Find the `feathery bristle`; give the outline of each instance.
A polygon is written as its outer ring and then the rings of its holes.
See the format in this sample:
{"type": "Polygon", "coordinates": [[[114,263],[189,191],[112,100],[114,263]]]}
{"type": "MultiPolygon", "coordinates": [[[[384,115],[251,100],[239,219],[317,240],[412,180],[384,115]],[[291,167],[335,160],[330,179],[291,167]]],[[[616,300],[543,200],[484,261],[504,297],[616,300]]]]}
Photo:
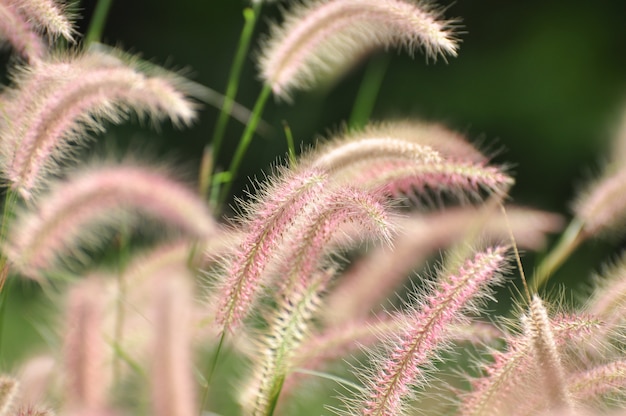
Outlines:
{"type": "Polygon", "coordinates": [[[24,68],[15,78],[16,86],[7,91],[5,107],[8,117],[0,131],[2,164],[4,173],[13,188],[21,193],[24,198],[29,198],[34,190],[50,173],[58,169],[60,161],[73,155],[76,145],[86,142],[86,132],[102,130],[102,121],[121,122],[132,110],[140,115],[148,115],[155,120],[168,117],[176,124],[188,124],[195,118],[195,105],[178,90],[175,77],[159,76],[147,76],[113,56],[100,53],[86,53],[75,56],[65,56],[24,68]]]}
{"type": "Polygon", "coordinates": [[[451,30],[452,21],[439,20],[439,13],[421,4],[407,0],[326,0],[315,2],[308,2],[296,5],[287,13],[281,26],[274,26],[269,39],[263,47],[259,63],[262,79],[271,86],[275,95],[286,98],[293,89],[310,87],[323,75],[334,75],[355,63],[360,57],[374,49],[392,46],[403,47],[411,53],[418,47],[422,47],[430,58],[441,54],[456,55],[457,45],[451,30]]]}
{"type": "Polygon", "coordinates": [[[204,203],[191,190],[155,169],[128,165],[119,165],[88,169],[77,173],[68,180],[60,184],[38,202],[38,209],[21,213],[14,223],[10,238],[5,246],[6,254],[16,268],[29,277],[38,278],[54,267],[57,260],[83,243],[100,242],[101,232],[94,231],[95,226],[118,221],[128,214],[141,213],[157,219],[176,228],[193,237],[204,238],[215,232],[216,226],[204,203]]]}

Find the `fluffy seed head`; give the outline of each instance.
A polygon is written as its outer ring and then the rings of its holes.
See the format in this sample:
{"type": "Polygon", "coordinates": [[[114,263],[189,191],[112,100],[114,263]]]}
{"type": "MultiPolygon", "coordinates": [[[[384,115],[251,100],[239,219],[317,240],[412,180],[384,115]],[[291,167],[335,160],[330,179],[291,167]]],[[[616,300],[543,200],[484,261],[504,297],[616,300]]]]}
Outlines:
{"type": "Polygon", "coordinates": [[[558,351],[550,320],[547,312],[540,297],[534,294],[531,303],[529,316],[522,320],[524,326],[524,330],[531,341],[532,348],[534,353],[533,355],[539,376],[541,376],[547,399],[549,404],[549,408],[573,408],[571,401],[571,396],[567,388],[565,373],[561,357],[558,351]]]}
{"type": "Polygon", "coordinates": [[[190,282],[175,276],[168,276],[155,283],[154,288],[153,316],[154,328],[152,366],[152,373],[153,415],[158,416],[194,416],[198,414],[195,408],[195,398],[191,341],[191,325],[193,296],[190,282]]]}
{"type": "Polygon", "coordinates": [[[0,40],[5,40],[23,57],[32,62],[42,59],[46,52],[46,44],[39,34],[30,26],[27,20],[13,7],[10,4],[0,3],[0,40]]]}
{"type": "Polygon", "coordinates": [[[360,406],[360,414],[371,416],[396,416],[405,413],[405,401],[410,394],[412,385],[419,384],[423,376],[423,367],[429,363],[445,338],[448,328],[454,323],[462,319],[462,312],[478,299],[486,295],[485,288],[492,283],[506,263],[506,247],[495,247],[479,253],[467,261],[455,272],[447,276],[442,276],[435,291],[424,299],[421,309],[417,309],[407,322],[403,334],[390,345],[388,354],[380,359],[377,365],[379,369],[376,376],[367,381],[367,392],[360,406]]]}
{"type": "Polygon", "coordinates": [[[5,0],[5,3],[11,5],[23,15],[27,17],[28,21],[33,27],[46,32],[52,36],[62,36],[69,41],[73,40],[75,30],[74,29],[71,20],[72,16],[68,16],[65,6],[54,0],[5,0]]]}
{"type": "Polygon", "coordinates": [[[54,268],[56,261],[69,251],[75,250],[83,243],[92,244],[101,240],[102,230],[95,227],[119,222],[125,215],[139,213],[158,219],[193,237],[203,238],[213,233],[216,227],[203,201],[183,185],[171,179],[156,169],[127,165],[94,168],[76,173],[68,180],[60,184],[38,201],[38,209],[20,213],[10,232],[5,252],[15,267],[26,276],[38,278],[47,270],[54,268]]]}
{"type": "Polygon", "coordinates": [[[243,221],[244,230],[247,234],[234,256],[228,260],[228,276],[222,288],[219,299],[218,320],[225,329],[231,329],[237,325],[245,318],[255,302],[261,278],[266,268],[273,258],[273,254],[282,242],[285,235],[305,206],[315,200],[315,195],[321,192],[326,181],[326,176],[319,170],[313,169],[295,173],[286,171],[273,182],[262,189],[256,202],[250,205],[243,221]]]}
{"type": "Polygon", "coordinates": [[[14,408],[14,404],[18,394],[19,385],[18,381],[10,377],[6,376],[0,376],[0,415],[7,415],[13,414],[14,408]]]}
{"type": "Polygon", "coordinates": [[[102,281],[92,277],[74,285],[70,291],[66,311],[66,318],[67,326],[64,336],[64,368],[66,376],[66,402],[68,409],[102,409],[105,404],[105,397],[107,390],[105,355],[106,343],[103,332],[103,322],[105,310],[102,281]]]}
{"type": "Polygon", "coordinates": [[[277,96],[286,98],[293,89],[310,87],[323,75],[332,76],[354,64],[361,57],[373,49],[392,46],[403,47],[411,53],[418,47],[422,47],[430,58],[439,55],[456,55],[457,46],[450,28],[452,22],[439,19],[439,13],[421,4],[408,0],[324,0],[316,2],[304,2],[293,7],[285,16],[282,25],[273,27],[269,40],[264,46],[259,61],[261,76],[277,96]]]}
{"type": "Polygon", "coordinates": [[[592,237],[604,234],[613,234],[617,230],[622,231],[626,222],[626,169],[623,168],[612,174],[606,174],[599,180],[589,186],[587,191],[583,192],[574,205],[574,212],[583,222],[583,231],[587,236],[592,237]]]}
{"type": "Polygon", "coordinates": [[[148,76],[112,54],[93,52],[70,56],[63,56],[23,68],[14,77],[16,86],[7,91],[5,106],[6,118],[0,130],[2,171],[12,186],[26,198],[30,197],[33,190],[53,171],[59,168],[59,162],[71,156],[75,151],[76,145],[86,141],[88,131],[102,131],[102,121],[120,122],[131,112],[149,116],[154,120],[169,118],[176,124],[189,124],[195,116],[194,104],[189,101],[181,91],[178,78],[166,75],[148,76]]]}

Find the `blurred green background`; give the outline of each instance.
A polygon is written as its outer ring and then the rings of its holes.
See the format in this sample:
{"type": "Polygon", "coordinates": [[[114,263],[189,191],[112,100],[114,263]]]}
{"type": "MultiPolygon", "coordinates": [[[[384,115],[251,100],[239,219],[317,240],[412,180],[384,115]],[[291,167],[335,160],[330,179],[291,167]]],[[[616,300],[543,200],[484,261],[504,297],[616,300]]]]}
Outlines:
{"type": "MultiPolygon", "coordinates": [[[[445,16],[462,18],[460,55],[456,58],[429,63],[420,53],[412,59],[403,52],[387,51],[390,61],[373,114],[373,120],[408,117],[444,122],[495,154],[496,162],[508,164],[518,181],[513,191],[513,202],[568,214],[574,192],[601,168],[612,132],[626,105],[626,2],[621,0],[605,1],[471,1],[439,2],[446,7],[445,16]]],[[[189,78],[223,93],[228,73],[243,22],[242,10],[248,3],[238,0],[114,0],[103,38],[105,43],[116,45],[170,69],[182,70],[189,78]]],[[[258,176],[287,151],[281,122],[289,123],[299,148],[325,133],[336,130],[348,119],[368,61],[363,62],[335,85],[322,91],[296,93],[292,104],[270,101],[263,117],[274,129],[263,137],[256,137],[243,165],[243,169],[234,189],[237,195],[249,182],[246,177],[258,176]]],[[[111,128],[108,136],[119,142],[132,142],[136,153],[145,143],[150,155],[173,152],[192,172],[197,169],[205,142],[211,137],[218,110],[205,105],[194,128],[178,132],[166,127],[157,132],[128,126],[111,128]]],[[[9,363],[29,351],[24,345],[39,337],[38,309],[47,308],[36,300],[33,284],[14,284],[9,309],[16,317],[8,321],[2,362],[9,363]]],[[[556,276],[556,282],[584,278],[619,249],[621,241],[586,244],[556,276]]],[[[251,108],[260,89],[253,57],[247,60],[237,102],[251,108]]],[[[231,121],[220,157],[221,166],[227,166],[243,127],[231,121]]],[[[267,33],[268,21],[280,19],[276,2],[265,7],[255,36],[267,33]]],[[[85,31],[96,0],[80,3],[79,31],[85,31]]],[[[252,51],[258,50],[258,42],[253,41],[252,51]]]]}

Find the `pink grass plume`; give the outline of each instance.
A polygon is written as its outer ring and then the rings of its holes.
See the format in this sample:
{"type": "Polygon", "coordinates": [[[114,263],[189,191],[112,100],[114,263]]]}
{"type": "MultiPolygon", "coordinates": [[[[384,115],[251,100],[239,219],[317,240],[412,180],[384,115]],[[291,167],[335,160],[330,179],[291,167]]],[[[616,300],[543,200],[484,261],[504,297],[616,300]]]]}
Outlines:
{"type": "Polygon", "coordinates": [[[158,169],[128,165],[94,167],[78,172],[66,181],[61,183],[38,201],[38,208],[20,213],[12,227],[5,247],[7,255],[17,270],[29,277],[38,278],[55,267],[60,259],[69,252],[76,252],[83,243],[92,244],[101,242],[101,226],[116,224],[125,216],[136,213],[157,219],[191,237],[200,238],[209,237],[217,228],[206,206],[200,198],[184,185],[171,179],[158,169]]]}
{"type": "Polygon", "coordinates": [[[406,413],[406,399],[411,395],[411,387],[422,382],[424,375],[424,367],[431,363],[436,353],[441,347],[451,324],[462,321],[462,313],[481,298],[487,295],[487,287],[497,282],[499,274],[506,263],[506,248],[497,246],[475,254],[472,258],[465,261],[456,272],[441,276],[433,293],[426,295],[421,306],[416,308],[406,321],[403,333],[389,342],[388,349],[384,355],[375,359],[376,365],[375,375],[365,381],[367,391],[362,397],[356,413],[369,416],[398,416],[406,413]]]}
{"type": "Polygon", "coordinates": [[[7,92],[6,112],[10,117],[0,131],[2,164],[3,171],[12,188],[28,199],[46,177],[59,168],[59,161],[72,157],[76,144],[85,143],[88,131],[102,131],[102,121],[121,122],[131,112],[148,116],[155,120],[169,118],[176,124],[188,124],[195,118],[195,106],[183,93],[182,81],[176,77],[164,74],[150,76],[145,74],[113,55],[95,52],[63,56],[25,68],[14,75],[16,86],[7,92]]]}
{"type": "Polygon", "coordinates": [[[0,2],[12,6],[20,13],[27,18],[28,22],[36,29],[45,32],[52,37],[61,36],[69,41],[73,40],[75,33],[72,21],[73,16],[67,13],[67,6],[61,2],[53,0],[2,0],[0,2]]]}
{"type": "Polygon", "coordinates": [[[282,175],[261,190],[256,201],[249,206],[242,222],[246,235],[236,253],[227,260],[228,274],[219,291],[217,321],[224,330],[232,330],[246,317],[255,303],[265,270],[271,262],[273,255],[281,244],[285,235],[305,206],[312,203],[326,182],[325,176],[321,171],[313,169],[300,172],[284,171],[282,175]]]}
{"type": "Polygon", "coordinates": [[[64,335],[63,360],[63,368],[65,375],[65,405],[68,411],[80,410],[89,411],[97,411],[105,409],[110,381],[105,360],[107,347],[103,328],[105,313],[104,291],[103,281],[95,276],[76,283],[69,291],[66,309],[66,327],[64,335]]]}
{"type": "Polygon", "coordinates": [[[0,2],[0,41],[5,40],[13,47],[15,51],[28,60],[32,62],[43,58],[47,51],[47,46],[44,40],[39,33],[37,33],[24,16],[20,14],[14,6],[5,2],[0,2]]]}
{"type": "Polygon", "coordinates": [[[151,360],[152,364],[151,378],[152,388],[152,400],[153,416],[193,416],[197,415],[191,339],[192,310],[193,300],[191,281],[174,276],[166,276],[153,283],[154,300],[152,306],[153,335],[151,360]]]}
{"type": "Polygon", "coordinates": [[[269,38],[263,46],[259,64],[262,79],[269,85],[277,96],[286,98],[293,89],[309,89],[323,76],[336,76],[338,72],[343,72],[365,54],[375,49],[392,46],[405,48],[411,53],[421,46],[431,58],[440,54],[456,56],[457,46],[451,28],[453,22],[440,19],[440,13],[430,7],[410,0],[326,0],[315,2],[310,1],[295,5],[285,14],[283,24],[273,27],[269,38]]]}
{"type": "Polygon", "coordinates": [[[508,225],[500,211],[488,205],[481,208],[465,207],[451,208],[438,212],[408,216],[396,219],[394,226],[398,231],[392,242],[393,247],[385,246],[372,247],[367,254],[353,263],[352,267],[343,274],[334,289],[328,294],[325,318],[330,324],[338,324],[366,318],[372,311],[378,311],[384,302],[388,298],[405,283],[412,270],[416,270],[423,266],[429,256],[439,250],[447,248],[464,238],[471,238],[473,234],[480,235],[481,241],[497,242],[509,239],[508,226],[512,228],[517,244],[526,249],[538,250],[545,245],[548,233],[558,231],[562,225],[562,219],[556,214],[525,208],[511,206],[507,208],[508,225]]]}
{"type": "Polygon", "coordinates": [[[359,229],[358,238],[362,240],[370,240],[379,241],[389,244],[394,232],[393,222],[388,208],[384,200],[374,193],[349,187],[342,187],[326,190],[315,204],[309,205],[300,222],[293,230],[287,249],[282,255],[282,259],[278,274],[282,279],[286,279],[287,283],[299,281],[306,286],[308,279],[317,272],[324,257],[328,251],[330,242],[334,235],[341,232],[341,226],[348,224],[357,224],[359,229]]]}

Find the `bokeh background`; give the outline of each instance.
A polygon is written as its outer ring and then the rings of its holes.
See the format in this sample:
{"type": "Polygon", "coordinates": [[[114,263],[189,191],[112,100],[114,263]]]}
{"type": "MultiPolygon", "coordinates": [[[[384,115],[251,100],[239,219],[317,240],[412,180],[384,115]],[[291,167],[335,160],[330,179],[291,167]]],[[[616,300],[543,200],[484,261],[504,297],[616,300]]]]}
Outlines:
{"type": "MultiPolygon", "coordinates": [[[[460,56],[428,63],[421,54],[411,57],[393,50],[373,56],[373,60],[390,60],[372,116],[374,120],[411,117],[442,122],[458,130],[493,153],[496,161],[509,164],[517,179],[512,201],[569,215],[569,207],[575,192],[599,171],[606,156],[609,141],[626,107],[626,2],[621,0],[601,1],[505,1],[492,0],[474,1],[438,2],[446,8],[445,17],[462,19],[460,56]]],[[[121,47],[153,62],[182,72],[194,81],[223,93],[228,73],[243,22],[242,9],[249,4],[241,0],[114,0],[102,41],[121,47]]],[[[299,149],[327,132],[337,131],[348,118],[370,58],[334,85],[318,91],[295,94],[293,103],[270,101],[263,118],[273,129],[253,141],[234,191],[238,195],[249,183],[248,177],[259,176],[288,151],[281,124],[289,123],[299,149]]],[[[151,156],[172,153],[192,172],[198,167],[204,146],[211,136],[218,110],[205,105],[194,128],[178,132],[166,126],[157,132],[133,126],[113,127],[103,140],[132,144],[136,153],[144,147],[151,156]]],[[[2,362],[9,363],[30,351],[24,346],[48,336],[39,317],[44,307],[35,284],[12,284],[9,311],[15,316],[6,323],[2,362]]],[[[621,240],[585,244],[555,277],[555,284],[565,282],[576,289],[606,261],[620,251],[621,240]]],[[[253,55],[247,60],[237,102],[251,108],[260,89],[253,55]]],[[[220,157],[221,165],[227,165],[242,130],[240,123],[231,121],[220,157]]],[[[277,2],[264,7],[264,17],[258,24],[256,38],[266,32],[270,21],[279,19],[277,2]]],[[[80,2],[78,25],[85,32],[96,0],[80,2]]],[[[258,50],[258,42],[253,42],[252,51],[258,50]]],[[[527,267],[532,270],[532,258],[527,267]]]]}

